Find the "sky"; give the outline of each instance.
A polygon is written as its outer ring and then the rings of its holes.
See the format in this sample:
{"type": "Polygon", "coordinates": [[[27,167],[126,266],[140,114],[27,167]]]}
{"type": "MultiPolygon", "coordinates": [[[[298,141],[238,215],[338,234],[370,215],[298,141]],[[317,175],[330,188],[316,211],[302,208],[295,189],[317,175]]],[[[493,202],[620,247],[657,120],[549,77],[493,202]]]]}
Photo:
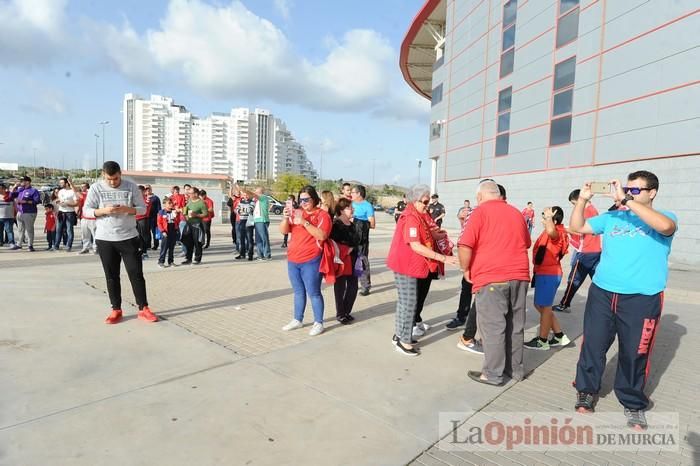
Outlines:
{"type": "Polygon", "coordinates": [[[355,0],[348,2],[321,0],[121,0],[117,2],[94,0],[0,0],[0,95],[4,117],[0,129],[0,161],[32,165],[35,152],[37,164],[63,168],[94,168],[96,135],[100,163],[102,156],[102,120],[111,122],[105,126],[105,158],[122,162],[122,101],[125,93],[168,95],[198,116],[227,111],[234,107],[266,108],[285,121],[298,141],[302,142],[318,171],[323,156],[323,177],[409,185],[418,181],[417,158],[427,166],[430,103],[410,89],[401,76],[397,59],[402,39],[424,0],[355,0]]]}

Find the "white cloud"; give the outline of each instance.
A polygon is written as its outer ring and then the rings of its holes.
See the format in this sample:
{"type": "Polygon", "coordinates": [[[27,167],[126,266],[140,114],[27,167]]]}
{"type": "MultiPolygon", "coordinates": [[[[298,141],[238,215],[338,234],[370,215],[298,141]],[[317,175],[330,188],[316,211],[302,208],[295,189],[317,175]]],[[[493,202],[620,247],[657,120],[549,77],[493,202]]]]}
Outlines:
{"type": "Polygon", "coordinates": [[[57,58],[64,52],[67,38],[63,31],[65,16],[65,7],[68,0],[13,0],[0,3],[0,65],[15,65],[26,66],[43,65],[57,58]]]}
{"type": "Polygon", "coordinates": [[[20,109],[26,112],[49,115],[60,115],[66,113],[68,110],[67,100],[63,92],[57,89],[48,87],[34,80],[30,79],[26,81],[26,87],[29,91],[29,97],[20,105],[20,109]]]}
{"type": "Polygon", "coordinates": [[[274,7],[277,12],[285,21],[289,21],[291,14],[291,10],[292,2],[289,0],[274,0],[274,7]]]}

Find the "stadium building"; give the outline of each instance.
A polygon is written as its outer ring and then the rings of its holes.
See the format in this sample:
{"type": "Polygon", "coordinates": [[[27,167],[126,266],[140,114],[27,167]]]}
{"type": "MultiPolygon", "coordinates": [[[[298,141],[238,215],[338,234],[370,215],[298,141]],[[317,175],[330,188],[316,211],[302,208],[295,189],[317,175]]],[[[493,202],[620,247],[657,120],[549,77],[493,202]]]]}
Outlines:
{"type": "MultiPolygon", "coordinates": [[[[507,187],[509,202],[522,209],[529,200],[538,208],[557,204],[569,211],[568,193],[586,181],[624,180],[629,172],[644,169],[658,174],[661,185],[655,207],[672,210],[678,215],[680,227],[673,245],[671,263],[700,266],[699,192],[700,162],[700,6],[698,0],[427,0],[412,22],[401,47],[400,66],[405,80],[416,92],[432,101],[429,153],[432,164],[432,186],[448,209],[451,226],[457,225],[454,215],[464,199],[473,199],[479,179],[492,178],[507,187]]],[[[612,202],[599,196],[593,200],[599,210],[606,210],[612,202]]]]}

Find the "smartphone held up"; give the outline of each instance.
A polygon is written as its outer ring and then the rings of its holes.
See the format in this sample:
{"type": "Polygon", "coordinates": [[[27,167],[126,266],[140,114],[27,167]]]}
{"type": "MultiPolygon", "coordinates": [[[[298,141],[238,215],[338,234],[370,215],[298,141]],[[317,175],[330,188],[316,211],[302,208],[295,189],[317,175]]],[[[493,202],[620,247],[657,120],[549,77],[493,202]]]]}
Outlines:
{"type": "Polygon", "coordinates": [[[591,193],[596,194],[610,194],[611,192],[611,183],[609,182],[591,182],[590,185],[591,193]]]}

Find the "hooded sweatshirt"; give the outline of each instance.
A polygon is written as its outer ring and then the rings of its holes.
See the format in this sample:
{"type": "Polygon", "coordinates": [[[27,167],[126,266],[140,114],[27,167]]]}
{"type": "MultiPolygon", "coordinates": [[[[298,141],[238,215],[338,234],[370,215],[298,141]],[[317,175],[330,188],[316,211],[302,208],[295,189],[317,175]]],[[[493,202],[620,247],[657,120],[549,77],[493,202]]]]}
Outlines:
{"type": "MultiPolygon", "coordinates": [[[[110,187],[106,181],[102,180],[92,185],[89,189],[83,210],[85,215],[89,217],[95,217],[94,210],[116,205],[136,208],[136,215],[145,215],[146,209],[144,199],[136,184],[122,178],[120,186],[116,188],[110,187]]],[[[138,236],[136,225],[136,219],[134,215],[119,214],[96,217],[96,231],[95,236],[96,240],[113,241],[124,241],[138,236]]]]}

